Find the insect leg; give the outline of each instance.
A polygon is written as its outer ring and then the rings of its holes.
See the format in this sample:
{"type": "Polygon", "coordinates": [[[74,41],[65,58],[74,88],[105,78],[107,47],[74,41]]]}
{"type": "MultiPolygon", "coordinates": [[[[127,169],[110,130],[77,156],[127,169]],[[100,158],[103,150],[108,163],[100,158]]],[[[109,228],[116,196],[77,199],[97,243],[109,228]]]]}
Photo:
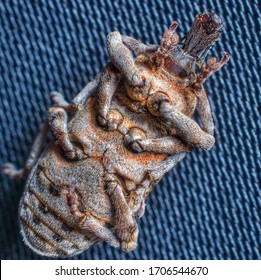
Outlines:
{"type": "Polygon", "coordinates": [[[177,138],[173,136],[168,136],[160,138],[152,138],[146,139],[146,137],[145,132],[138,128],[131,128],[125,136],[124,139],[124,145],[128,147],[133,151],[138,152],[136,153],[143,152],[147,152],[160,153],[172,155],[173,154],[177,154],[183,152],[188,152],[192,150],[192,148],[188,145],[177,138]]]}
{"type": "Polygon", "coordinates": [[[131,149],[137,152],[146,152],[165,153],[170,154],[183,152],[187,152],[191,151],[192,147],[199,148],[206,150],[210,150],[215,142],[215,138],[210,134],[201,129],[197,123],[193,120],[177,110],[167,102],[163,102],[159,108],[159,115],[175,127],[175,135],[169,137],[165,137],[157,139],[138,139],[134,141],[128,145],[131,149]],[[178,140],[179,137],[182,141],[178,140]]]}
{"type": "MultiPolygon", "coordinates": [[[[160,180],[165,174],[167,172],[172,169],[175,165],[185,157],[186,153],[182,152],[183,153],[176,154],[169,156],[154,169],[152,170],[147,170],[147,174],[144,178],[144,179],[139,186],[138,186],[136,191],[139,192],[138,195],[141,194],[143,195],[140,198],[139,196],[135,199],[142,199],[144,203],[146,196],[150,193],[152,189],[160,180]]],[[[145,209],[145,205],[141,204],[139,209],[138,210],[136,215],[142,215],[145,209]]]]}
{"type": "Polygon", "coordinates": [[[147,152],[160,153],[172,155],[173,154],[177,154],[183,152],[188,152],[192,150],[192,148],[188,145],[184,143],[177,138],[170,136],[165,137],[152,139],[138,140],[132,143],[131,148],[133,151],[138,152],[147,152]]]}
{"type": "Polygon", "coordinates": [[[135,60],[129,48],[125,46],[122,39],[122,35],[120,33],[115,31],[115,32],[110,33],[107,37],[107,46],[110,59],[113,64],[123,75],[127,80],[131,86],[144,86],[145,82],[146,79],[139,72],[136,66],[135,65],[135,60]]]}
{"type": "Polygon", "coordinates": [[[145,55],[150,56],[154,54],[158,49],[159,47],[157,44],[151,45],[148,46],[131,37],[125,35],[121,35],[122,43],[131,50],[136,52],[136,53],[145,55]]]}
{"type": "Polygon", "coordinates": [[[142,186],[137,187],[135,190],[131,191],[128,200],[128,204],[132,212],[133,213],[134,213],[137,218],[141,218],[143,215],[145,211],[145,205],[146,207],[145,200],[145,194],[147,186],[147,184],[143,182],[141,185],[142,186]]]}
{"type": "Polygon", "coordinates": [[[83,107],[86,101],[98,88],[99,82],[100,84],[101,74],[98,74],[98,75],[82,89],[80,93],[78,93],[71,103],[73,107],[79,108],[83,107]]]}
{"type": "Polygon", "coordinates": [[[10,163],[6,163],[1,166],[2,173],[7,175],[12,178],[18,179],[19,178],[26,177],[31,169],[34,165],[38,158],[42,148],[45,142],[49,129],[48,123],[45,121],[41,127],[39,132],[34,142],[28,157],[25,164],[24,168],[18,169],[16,168],[14,164],[10,163]]]}
{"type": "Polygon", "coordinates": [[[216,62],[216,58],[213,57],[208,60],[207,64],[202,66],[201,73],[201,74],[196,77],[196,81],[192,86],[195,90],[197,94],[198,98],[198,106],[201,119],[203,124],[204,130],[205,131],[209,134],[213,136],[214,134],[214,125],[210,107],[208,99],[205,91],[203,87],[203,85],[207,78],[215,72],[219,70],[229,59],[229,56],[226,52],[221,60],[222,61],[216,62]]]}
{"type": "Polygon", "coordinates": [[[200,92],[198,92],[198,104],[199,112],[203,126],[203,130],[209,134],[213,136],[214,136],[214,124],[211,112],[210,104],[209,103],[205,90],[202,88],[200,92]]]}
{"type": "Polygon", "coordinates": [[[72,106],[69,102],[67,102],[62,94],[56,91],[52,91],[50,94],[52,102],[54,107],[58,107],[63,108],[67,111],[70,111],[72,106]]]}
{"type": "Polygon", "coordinates": [[[126,252],[132,251],[137,247],[138,228],[132,212],[127,202],[123,192],[123,188],[117,177],[111,174],[108,174],[106,179],[107,191],[110,197],[112,204],[114,208],[114,219],[117,231],[118,231],[121,245],[121,249],[126,252]]]}
{"type": "MultiPolygon", "coordinates": [[[[24,168],[17,169],[15,165],[11,163],[5,163],[0,166],[1,172],[12,178],[16,179],[24,177],[28,177],[27,176],[29,172],[36,162],[39,156],[48,134],[50,128],[49,125],[48,121],[46,120],[42,125],[30,151],[29,155],[26,161],[24,168]]],[[[50,110],[53,111],[57,110],[58,112],[60,107],[63,113],[61,114],[65,114],[65,118],[66,118],[66,114],[65,110],[70,110],[71,108],[71,104],[66,101],[62,95],[58,92],[51,92],[51,96],[52,102],[55,107],[52,107],[50,110]],[[58,106],[59,108],[54,108],[58,106]]],[[[72,148],[69,143],[70,148],[69,151],[71,151],[72,148]]],[[[66,139],[66,144],[68,141],[68,139],[66,139]]],[[[70,152],[69,154],[67,155],[71,156],[70,152]]],[[[68,148],[67,145],[66,148],[68,148]]]]}
{"type": "Polygon", "coordinates": [[[120,72],[112,64],[108,64],[102,74],[100,81],[98,93],[98,102],[97,106],[98,114],[98,120],[100,124],[110,131],[115,130],[121,123],[123,118],[121,114],[116,110],[110,110],[111,100],[120,80],[121,76],[120,72]]]}
{"type": "Polygon", "coordinates": [[[105,241],[110,245],[116,248],[120,247],[120,243],[118,239],[117,239],[112,231],[104,225],[101,221],[90,214],[89,215],[87,214],[82,222],[80,226],[81,228],[87,231],[87,236],[89,233],[93,234],[100,239],[105,241]]]}
{"type": "Polygon", "coordinates": [[[91,213],[87,212],[82,212],[79,208],[79,202],[78,197],[75,191],[75,184],[71,186],[69,186],[69,190],[67,194],[67,203],[69,207],[69,209],[71,213],[75,218],[78,222],[78,225],[81,230],[86,230],[86,235],[88,236],[91,234],[108,243],[112,246],[116,248],[120,246],[120,244],[118,240],[110,229],[103,224],[100,220],[91,215],[91,213]]]}
{"type": "Polygon", "coordinates": [[[86,155],[78,150],[71,142],[69,138],[67,123],[67,114],[65,110],[65,109],[58,107],[51,107],[48,112],[48,121],[52,131],[56,139],[68,158],[71,159],[82,159],[86,157],[86,155]]]}
{"type": "Polygon", "coordinates": [[[153,170],[150,170],[148,171],[150,179],[157,182],[164,176],[164,174],[170,170],[179,162],[186,156],[186,152],[183,152],[178,154],[172,155],[168,157],[158,166],[153,170]]]}
{"type": "Polygon", "coordinates": [[[147,175],[145,176],[143,181],[137,186],[136,190],[135,190],[130,193],[129,200],[129,205],[131,209],[135,214],[137,218],[139,218],[144,214],[145,208],[145,199],[152,189],[159,181],[165,174],[167,172],[172,169],[175,165],[185,157],[186,153],[187,152],[180,152],[182,153],[172,155],[167,157],[163,162],[161,162],[159,166],[152,170],[147,170],[147,175]]]}
{"type": "Polygon", "coordinates": [[[193,147],[200,148],[204,150],[210,150],[214,144],[215,138],[211,135],[202,130],[196,122],[190,118],[174,108],[169,102],[163,101],[159,106],[158,112],[158,116],[162,117],[166,121],[167,121],[173,125],[175,129],[175,132],[180,139],[187,144],[193,147]]]}

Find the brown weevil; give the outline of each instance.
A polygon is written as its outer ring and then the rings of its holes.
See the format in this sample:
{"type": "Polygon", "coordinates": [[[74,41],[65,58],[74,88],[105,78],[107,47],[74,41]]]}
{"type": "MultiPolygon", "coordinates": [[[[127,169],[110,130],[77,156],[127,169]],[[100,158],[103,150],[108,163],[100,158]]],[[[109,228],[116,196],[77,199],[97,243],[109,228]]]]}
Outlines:
{"type": "Polygon", "coordinates": [[[221,68],[229,59],[227,52],[219,62],[213,57],[203,64],[208,51],[221,34],[223,25],[220,17],[213,13],[206,12],[196,17],[189,32],[181,40],[174,32],[178,25],[175,21],[164,34],[160,45],[146,45],[130,37],[122,35],[118,32],[111,32],[107,38],[108,53],[111,61],[99,75],[92,81],[69,103],[57,92],[50,93],[54,105],[49,109],[47,117],[33,146],[29,157],[23,169],[17,170],[11,163],[3,165],[3,172],[11,177],[27,177],[26,187],[19,208],[19,217],[22,235],[25,243],[35,252],[41,255],[51,257],[69,257],[80,253],[97,243],[103,241],[126,252],[132,252],[137,247],[138,230],[136,219],[143,215],[145,208],[145,199],[164,174],[184,158],[186,154],[197,148],[208,150],[214,145],[214,126],[209,103],[203,84],[210,75],[221,68]],[[55,138],[41,154],[49,129],[55,138]],[[202,128],[191,118],[198,107],[202,124],[202,128]],[[132,52],[137,52],[138,56],[134,57],[132,52]]]}

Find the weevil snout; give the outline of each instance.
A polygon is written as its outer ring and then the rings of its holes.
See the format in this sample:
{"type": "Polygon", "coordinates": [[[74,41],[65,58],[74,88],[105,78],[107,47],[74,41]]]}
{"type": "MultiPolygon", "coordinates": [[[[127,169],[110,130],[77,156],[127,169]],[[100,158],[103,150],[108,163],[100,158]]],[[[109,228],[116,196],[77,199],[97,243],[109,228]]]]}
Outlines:
{"type": "Polygon", "coordinates": [[[214,43],[216,41],[217,41],[221,34],[223,26],[223,21],[219,16],[214,13],[210,12],[205,12],[197,16],[194,21],[189,32],[186,34],[182,40],[183,42],[182,47],[183,51],[193,57],[198,61],[202,62],[205,58],[208,51],[214,43]]]}
{"type": "Polygon", "coordinates": [[[197,16],[194,23],[197,27],[198,28],[203,28],[204,32],[209,35],[212,34],[219,32],[221,32],[223,25],[222,19],[217,15],[213,13],[208,12],[197,16]]]}

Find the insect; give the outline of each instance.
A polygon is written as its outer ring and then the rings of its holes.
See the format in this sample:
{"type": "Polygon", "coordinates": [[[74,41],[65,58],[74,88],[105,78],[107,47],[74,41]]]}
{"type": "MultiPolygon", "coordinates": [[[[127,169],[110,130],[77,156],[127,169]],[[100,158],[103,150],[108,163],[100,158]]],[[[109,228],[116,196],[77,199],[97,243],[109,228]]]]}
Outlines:
{"type": "Polygon", "coordinates": [[[219,62],[213,57],[203,64],[208,51],[221,34],[223,25],[220,17],[213,13],[206,12],[196,17],[189,32],[180,40],[175,31],[178,25],[175,21],[164,34],[160,44],[148,46],[130,37],[122,35],[118,32],[111,32],[107,38],[108,53],[111,61],[99,75],[92,81],[69,103],[57,92],[50,93],[54,105],[49,109],[47,118],[36,139],[24,168],[19,170],[9,163],[2,165],[3,172],[11,177],[17,178],[23,176],[27,178],[26,186],[19,208],[19,217],[22,235],[25,243],[36,253],[50,257],[69,257],[80,253],[97,243],[103,241],[126,252],[132,252],[137,247],[138,229],[136,219],[141,217],[145,210],[145,199],[164,174],[184,158],[186,154],[198,148],[209,150],[214,144],[214,126],[208,99],[203,85],[207,78],[225,64],[229,58],[227,52],[219,62]],[[49,129],[54,134],[54,140],[42,151],[49,129]],[[203,127],[202,128],[191,118],[198,107],[203,127]],[[139,53],[136,58],[132,52],[139,53]]]}

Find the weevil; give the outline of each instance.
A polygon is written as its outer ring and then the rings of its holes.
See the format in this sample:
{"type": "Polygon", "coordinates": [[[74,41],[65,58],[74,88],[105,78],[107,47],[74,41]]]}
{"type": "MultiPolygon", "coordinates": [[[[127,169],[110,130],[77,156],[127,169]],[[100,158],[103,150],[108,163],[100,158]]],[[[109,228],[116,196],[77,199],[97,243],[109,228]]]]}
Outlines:
{"type": "Polygon", "coordinates": [[[214,126],[209,102],[203,84],[209,76],[219,69],[230,59],[226,52],[220,61],[213,57],[204,63],[207,53],[213,44],[220,36],[223,24],[219,16],[210,12],[205,12],[196,17],[189,32],[181,40],[175,31],[179,23],[174,22],[165,32],[159,45],[146,45],[132,38],[116,32],[110,33],[107,38],[107,46],[110,62],[101,73],[82,90],[71,102],[67,102],[59,92],[51,92],[53,105],[48,111],[47,117],[36,139],[24,168],[19,170],[9,163],[3,165],[3,172],[11,177],[27,177],[26,187],[19,206],[19,217],[21,232],[25,243],[37,254],[50,257],[69,257],[80,253],[97,243],[103,241],[126,252],[131,252],[136,248],[138,235],[137,219],[144,214],[146,197],[163,176],[189,153],[198,148],[209,151],[215,143],[214,126]],[[202,121],[202,129],[192,117],[197,107],[202,121]],[[42,152],[49,129],[55,137],[42,152]],[[134,56],[133,51],[139,55],[134,56]]]}

